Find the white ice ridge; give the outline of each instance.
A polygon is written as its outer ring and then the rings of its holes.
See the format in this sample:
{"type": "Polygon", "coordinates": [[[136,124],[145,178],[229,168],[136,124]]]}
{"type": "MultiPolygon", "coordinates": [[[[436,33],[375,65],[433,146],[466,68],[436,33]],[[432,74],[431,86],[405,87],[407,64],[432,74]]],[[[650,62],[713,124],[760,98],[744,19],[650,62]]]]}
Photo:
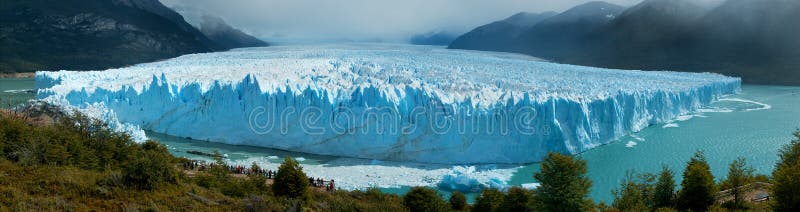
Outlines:
{"type": "Polygon", "coordinates": [[[605,69],[543,62],[523,55],[456,50],[417,46],[373,44],[306,45],[240,49],[226,52],[187,55],[168,60],[103,71],[75,72],[36,72],[38,98],[79,108],[105,106],[123,125],[178,136],[223,143],[259,146],[310,153],[386,160],[457,164],[486,163],[522,163],[538,161],[549,151],[573,154],[613,141],[627,134],[695,111],[725,95],[736,93],[741,87],[741,79],[709,73],[654,72],[605,69]]]}

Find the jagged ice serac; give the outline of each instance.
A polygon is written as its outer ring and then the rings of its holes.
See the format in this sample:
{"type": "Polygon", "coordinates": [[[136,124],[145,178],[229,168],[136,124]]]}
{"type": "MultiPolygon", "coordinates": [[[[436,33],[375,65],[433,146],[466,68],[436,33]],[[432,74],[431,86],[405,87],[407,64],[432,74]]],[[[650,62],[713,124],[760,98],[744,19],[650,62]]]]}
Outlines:
{"type": "Polygon", "coordinates": [[[146,139],[144,130],[221,143],[258,146],[307,153],[383,160],[451,164],[524,163],[540,161],[549,151],[574,154],[605,144],[651,125],[663,123],[694,111],[740,89],[741,79],[710,73],[617,70],[551,63],[523,55],[446,49],[434,47],[382,44],[330,44],[326,45],[301,45],[238,49],[225,52],[186,55],[168,60],[103,71],[74,72],[70,71],[36,72],[37,98],[54,104],[77,109],[107,122],[117,130],[129,132],[138,140],[146,139]]]}

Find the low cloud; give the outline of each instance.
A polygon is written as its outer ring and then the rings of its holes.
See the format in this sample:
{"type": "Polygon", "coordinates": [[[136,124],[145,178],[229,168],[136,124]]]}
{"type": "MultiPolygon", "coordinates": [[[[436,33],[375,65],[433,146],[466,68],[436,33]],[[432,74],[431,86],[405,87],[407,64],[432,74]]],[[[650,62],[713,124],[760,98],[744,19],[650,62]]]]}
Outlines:
{"type": "MultiPolygon", "coordinates": [[[[561,11],[590,0],[509,0],[495,1],[473,0],[414,0],[392,1],[357,0],[250,0],[159,0],[164,4],[177,10],[186,16],[190,22],[197,22],[196,18],[188,17],[192,14],[208,13],[222,17],[230,24],[244,31],[269,41],[365,41],[402,42],[415,34],[437,31],[446,31],[454,33],[463,33],[473,28],[523,11],[528,12],[561,11]]],[[[608,0],[608,2],[628,6],[635,4],[642,0],[608,0]]]]}

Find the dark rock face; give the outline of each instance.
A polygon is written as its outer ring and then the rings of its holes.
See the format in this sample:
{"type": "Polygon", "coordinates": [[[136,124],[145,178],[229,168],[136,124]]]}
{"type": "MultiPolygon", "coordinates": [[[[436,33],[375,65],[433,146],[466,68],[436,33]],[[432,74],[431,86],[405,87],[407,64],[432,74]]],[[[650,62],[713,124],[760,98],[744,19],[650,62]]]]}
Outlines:
{"type": "MultiPolygon", "coordinates": [[[[480,44],[472,45],[467,49],[506,51],[524,53],[562,63],[612,68],[650,70],[665,70],[721,73],[726,75],[743,77],[744,83],[800,85],[800,38],[800,6],[800,0],[729,0],[714,8],[705,8],[690,0],[647,0],[623,11],[622,7],[601,6],[608,3],[595,2],[579,6],[541,22],[517,37],[516,41],[500,45],[487,38],[481,43],[492,47],[484,47],[480,44]],[[597,8],[610,8],[618,13],[608,20],[598,19],[598,15],[587,11],[597,11],[597,8]]],[[[519,32],[506,32],[506,34],[514,34],[519,32]]]]}
{"type": "Polygon", "coordinates": [[[0,7],[0,72],[26,72],[40,70],[93,70],[110,68],[174,57],[185,54],[223,50],[227,49],[214,43],[184,21],[182,17],[156,0],[95,0],[91,1],[77,0],[51,1],[41,0],[28,0],[24,1],[5,1],[0,7]]]}
{"type": "Polygon", "coordinates": [[[205,15],[201,24],[200,29],[202,33],[217,44],[226,48],[260,47],[268,46],[269,44],[230,26],[224,22],[221,18],[210,15],[205,15]]]}
{"type": "Polygon", "coordinates": [[[530,27],[557,14],[553,12],[537,13],[526,13],[522,12],[514,15],[506,19],[485,25],[479,27],[455,39],[448,48],[459,49],[466,49],[492,51],[514,51],[518,45],[517,39],[519,35],[525,31],[530,27]]]}
{"type": "Polygon", "coordinates": [[[577,6],[557,15],[547,19],[529,29],[518,37],[515,52],[521,52],[544,58],[559,58],[569,56],[576,53],[572,49],[581,49],[591,44],[589,41],[594,40],[593,34],[607,26],[626,9],[624,7],[604,2],[591,2],[577,6]]]}

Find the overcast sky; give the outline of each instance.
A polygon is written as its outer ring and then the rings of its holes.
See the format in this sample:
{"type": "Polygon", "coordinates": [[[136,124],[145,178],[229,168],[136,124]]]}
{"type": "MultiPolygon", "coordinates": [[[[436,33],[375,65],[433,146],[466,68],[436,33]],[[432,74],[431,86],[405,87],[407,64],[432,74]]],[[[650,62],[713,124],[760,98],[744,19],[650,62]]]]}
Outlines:
{"type": "MultiPolygon", "coordinates": [[[[177,10],[185,16],[190,23],[197,24],[196,16],[201,13],[210,13],[221,17],[233,26],[268,41],[277,42],[292,40],[309,41],[333,41],[340,40],[402,42],[413,35],[433,31],[445,31],[461,33],[492,21],[499,20],[521,11],[532,12],[555,11],[559,12],[591,0],[396,0],[392,1],[384,0],[159,0],[164,4],[177,10]]],[[[609,2],[625,6],[632,6],[642,0],[605,0],[609,2]]]]}

